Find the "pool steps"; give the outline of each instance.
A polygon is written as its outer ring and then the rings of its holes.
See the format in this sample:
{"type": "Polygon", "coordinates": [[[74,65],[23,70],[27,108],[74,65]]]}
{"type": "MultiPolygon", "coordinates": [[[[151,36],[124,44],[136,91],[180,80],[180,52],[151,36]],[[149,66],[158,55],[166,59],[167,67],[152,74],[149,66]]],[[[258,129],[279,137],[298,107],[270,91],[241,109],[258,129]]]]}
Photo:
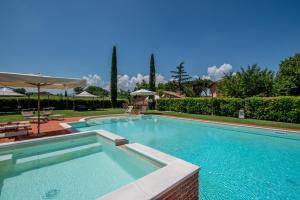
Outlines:
{"type": "MultiPolygon", "coordinates": [[[[89,150],[97,148],[101,148],[102,146],[101,144],[97,142],[98,143],[87,144],[89,145],[84,145],[80,146],[57,151],[46,153],[41,154],[27,157],[16,159],[16,164],[20,164],[33,161],[36,160],[49,158],[59,156],[61,156],[65,154],[74,153],[85,150],[89,150]]],[[[8,154],[6,155],[0,156],[0,162],[4,161],[8,161],[14,158],[12,154],[8,154]]]]}

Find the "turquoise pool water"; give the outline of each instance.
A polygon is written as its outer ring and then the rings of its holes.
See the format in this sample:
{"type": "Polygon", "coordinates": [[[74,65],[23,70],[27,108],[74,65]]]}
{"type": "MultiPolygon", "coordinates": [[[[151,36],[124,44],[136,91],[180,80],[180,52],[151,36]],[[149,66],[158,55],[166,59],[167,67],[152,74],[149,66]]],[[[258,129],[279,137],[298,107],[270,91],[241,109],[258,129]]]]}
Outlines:
{"type": "Polygon", "coordinates": [[[284,200],[288,199],[293,200],[300,199],[300,135],[283,133],[282,132],[260,129],[214,124],[152,116],[147,116],[140,118],[106,119],[96,119],[90,120],[86,123],[73,124],[79,131],[102,129],[118,134],[128,139],[131,143],[138,142],[170,154],[200,166],[200,198],[205,200],[228,199],[261,199],[284,200]]]}
{"type": "Polygon", "coordinates": [[[0,149],[0,200],[44,200],[42,199],[84,200],[95,199],[143,176],[161,167],[155,163],[128,150],[123,149],[121,150],[113,145],[109,141],[94,135],[75,137],[35,145],[31,145],[26,147],[10,149],[0,149]]]}

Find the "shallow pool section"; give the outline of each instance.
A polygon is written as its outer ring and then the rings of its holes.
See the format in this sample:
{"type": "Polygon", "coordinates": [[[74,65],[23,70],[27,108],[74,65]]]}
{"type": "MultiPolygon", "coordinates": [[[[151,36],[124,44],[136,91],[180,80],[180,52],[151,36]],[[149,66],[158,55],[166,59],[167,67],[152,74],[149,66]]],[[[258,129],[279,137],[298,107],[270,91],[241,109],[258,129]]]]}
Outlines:
{"type": "Polygon", "coordinates": [[[117,147],[110,141],[93,133],[87,133],[78,135],[18,144],[11,146],[4,146],[0,147],[0,199],[10,200],[23,199],[62,199],[66,200],[70,199],[95,199],[116,189],[142,177],[164,166],[123,147],[117,147]]]}
{"type": "Polygon", "coordinates": [[[76,129],[80,131],[102,129],[118,134],[126,138],[131,142],[138,142],[143,144],[188,161],[201,167],[200,184],[199,190],[200,194],[200,199],[210,200],[223,199],[270,199],[275,200],[279,199],[292,200],[299,199],[300,195],[300,133],[292,133],[261,129],[234,126],[171,118],[154,116],[147,116],[143,117],[124,117],[113,119],[109,118],[103,119],[92,119],[80,124],[71,124],[71,126],[77,126],[76,129]]]}

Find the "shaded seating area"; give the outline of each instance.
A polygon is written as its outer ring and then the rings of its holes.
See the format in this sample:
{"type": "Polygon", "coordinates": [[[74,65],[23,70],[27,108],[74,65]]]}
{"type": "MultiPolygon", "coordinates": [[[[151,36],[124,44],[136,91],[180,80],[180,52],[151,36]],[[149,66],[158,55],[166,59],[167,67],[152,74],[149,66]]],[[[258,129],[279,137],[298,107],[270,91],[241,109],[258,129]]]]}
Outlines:
{"type": "Polygon", "coordinates": [[[23,109],[21,113],[25,121],[26,120],[27,120],[31,122],[37,122],[39,119],[39,121],[44,123],[48,121],[48,117],[46,116],[41,116],[39,117],[35,115],[34,110],[35,109],[23,109]]]}
{"type": "MultiPolygon", "coordinates": [[[[83,87],[86,85],[86,81],[81,79],[71,78],[55,77],[38,74],[26,74],[14,73],[0,72],[0,85],[6,87],[16,87],[33,88],[37,89],[37,116],[35,116],[34,111],[25,111],[27,110],[22,111],[22,116],[23,114],[24,119],[31,121],[37,121],[37,131],[36,136],[42,136],[43,134],[40,135],[41,132],[40,127],[41,122],[45,122],[49,120],[49,113],[53,111],[44,112],[48,116],[44,116],[41,112],[41,106],[40,97],[41,89],[61,89],[65,90],[71,88],[79,87],[83,87]]],[[[53,117],[58,117],[57,115],[53,117]]]]}
{"type": "Polygon", "coordinates": [[[142,89],[130,93],[130,94],[133,98],[133,105],[132,105],[134,109],[134,113],[139,114],[145,113],[147,110],[149,106],[149,105],[154,103],[153,101],[155,94],[155,92],[143,89],[142,89]],[[152,98],[149,98],[150,97],[152,98]]]}
{"type": "Polygon", "coordinates": [[[76,111],[83,111],[92,110],[96,110],[96,106],[94,100],[94,99],[98,97],[98,96],[88,93],[90,92],[84,91],[74,96],[73,101],[73,109],[76,111]],[[74,99],[75,98],[92,98],[93,100],[93,104],[91,105],[80,104],[76,105],[74,99]]]}

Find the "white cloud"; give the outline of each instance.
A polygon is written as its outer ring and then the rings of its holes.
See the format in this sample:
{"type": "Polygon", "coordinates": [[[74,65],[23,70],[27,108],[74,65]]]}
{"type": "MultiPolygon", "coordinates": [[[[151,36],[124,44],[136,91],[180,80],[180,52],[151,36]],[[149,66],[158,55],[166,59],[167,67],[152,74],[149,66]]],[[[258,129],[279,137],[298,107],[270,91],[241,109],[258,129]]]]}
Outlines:
{"type": "MultiPolygon", "coordinates": [[[[118,75],[118,88],[124,90],[133,90],[137,83],[141,83],[143,80],[147,82],[149,82],[149,75],[143,75],[139,73],[135,76],[129,77],[127,74],[123,75],[118,75]]],[[[156,85],[158,85],[160,83],[166,83],[167,81],[164,76],[163,76],[160,74],[156,74],[156,85]]]]}
{"type": "Polygon", "coordinates": [[[203,79],[207,79],[214,80],[214,81],[222,79],[226,74],[232,71],[232,65],[224,63],[223,65],[219,66],[220,67],[214,66],[208,67],[208,73],[207,75],[203,75],[202,77],[203,79]]]}
{"type": "MultiPolygon", "coordinates": [[[[126,74],[122,75],[118,75],[118,89],[127,90],[133,90],[137,83],[141,83],[144,79],[147,82],[149,82],[149,75],[143,75],[139,73],[135,76],[130,77],[130,76],[126,74]]],[[[108,90],[110,89],[110,82],[103,81],[100,75],[96,74],[90,74],[86,76],[81,77],[87,81],[87,86],[93,85],[94,86],[98,86],[108,90]]],[[[160,83],[166,83],[167,81],[165,78],[165,77],[160,74],[156,74],[156,85],[158,85],[160,83]]]]}
{"type": "Polygon", "coordinates": [[[92,86],[90,85],[97,86],[103,86],[103,82],[101,77],[99,76],[101,75],[95,74],[90,74],[86,76],[81,77],[86,80],[88,86],[92,86]]]}

